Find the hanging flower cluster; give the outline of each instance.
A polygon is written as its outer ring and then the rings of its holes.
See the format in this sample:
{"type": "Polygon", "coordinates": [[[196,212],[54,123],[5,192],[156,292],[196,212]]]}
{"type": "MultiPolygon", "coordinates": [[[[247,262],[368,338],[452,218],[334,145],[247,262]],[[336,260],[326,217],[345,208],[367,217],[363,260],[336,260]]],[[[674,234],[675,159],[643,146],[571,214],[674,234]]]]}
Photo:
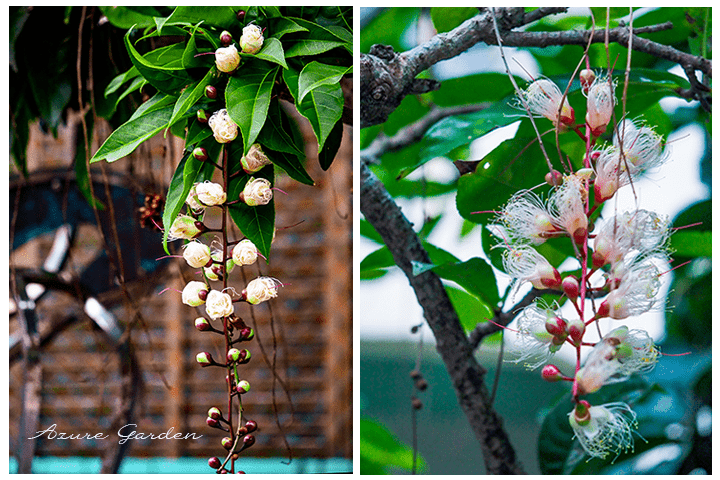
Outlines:
{"type": "Polygon", "coordinates": [[[517,192],[497,214],[492,230],[501,240],[498,246],[504,249],[503,266],[516,288],[527,282],[537,289],[563,294],[574,308],[570,316],[557,304],[538,300],[518,313],[513,360],[533,369],[542,366],[542,377],[549,381],[571,381],[574,407],[569,414],[569,422],[581,446],[590,457],[604,458],[634,448],[633,431],[637,427],[636,414],[624,403],[592,405],[580,397],[597,391],[606,385],[626,380],[632,375],[649,371],[655,366],[660,352],[645,330],[621,326],[601,335],[595,344],[584,338],[588,327],[604,318],[622,320],[648,312],[658,303],[661,265],[667,262],[670,225],[667,219],[647,210],[637,210],[602,219],[596,215],[603,204],[642,173],[667,161],[662,139],[652,128],[637,121],[623,119],[613,129],[612,144],[603,146],[597,144],[600,135],[612,127],[615,83],[610,76],[598,75],[588,69],[581,72],[580,77],[587,104],[584,124],[576,125],[574,111],[558,87],[548,79],[535,80],[519,97],[531,114],[547,117],[559,131],[575,131],[587,146],[582,169],[563,174],[553,171],[546,178],[552,189],[546,200],[528,189],[517,192]],[[540,246],[559,237],[571,238],[581,274],[563,274],[536,249],[540,246]],[[577,351],[577,365],[573,375],[566,375],[548,361],[565,343],[577,351]],[[585,361],[581,364],[581,350],[592,347],[585,361]]]}

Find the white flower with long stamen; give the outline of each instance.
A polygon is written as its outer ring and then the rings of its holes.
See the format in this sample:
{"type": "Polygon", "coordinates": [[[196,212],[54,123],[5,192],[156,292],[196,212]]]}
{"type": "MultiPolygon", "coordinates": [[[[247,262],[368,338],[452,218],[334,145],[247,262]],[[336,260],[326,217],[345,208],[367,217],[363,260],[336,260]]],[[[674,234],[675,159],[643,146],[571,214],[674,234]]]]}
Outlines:
{"type": "Polygon", "coordinates": [[[227,195],[221,185],[207,181],[200,183],[194,185],[197,200],[204,206],[214,206],[223,204],[227,200],[227,195]]]}
{"type": "Polygon", "coordinates": [[[597,77],[590,86],[587,95],[587,103],[586,124],[590,129],[593,136],[598,136],[605,132],[607,126],[610,122],[615,104],[614,87],[614,83],[609,77],[597,77]]]}
{"type": "Polygon", "coordinates": [[[527,104],[529,109],[533,114],[540,115],[552,121],[556,127],[561,123],[566,124],[570,124],[574,123],[574,111],[570,105],[567,98],[563,99],[563,94],[554,82],[547,79],[538,79],[529,85],[527,89],[521,92],[521,95],[527,104]],[[562,101],[562,110],[560,110],[560,104],[562,101]]]}
{"type": "Polygon", "coordinates": [[[628,265],[620,261],[611,272],[608,282],[611,290],[600,306],[598,314],[619,320],[644,313],[650,310],[656,302],[660,284],[658,268],[651,262],[647,260],[632,262],[628,265]]]}
{"type": "Polygon", "coordinates": [[[213,133],[215,140],[219,143],[227,143],[233,141],[238,135],[238,126],[230,117],[227,109],[222,109],[217,111],[209,118],[208,123],[213,133]]]}
{"type": "Polygon", "coordinates": [[[595,346],[588,356],[586,362],[576,375],[576,379],[580,395],[589,394],[598,390],[604,385],[620,382],[625,380],[634,373],[643,373],[652,370],[657,362],[659,352],[653,341],[645,331],[636,329],[630,330],[625,326],[621,326],[608,333],[595,346]]]}
{"type": "Polygon", "coordinates": [[[507,360],[514,363],[524,362],[525,366],[530,369],[534,369],[546,362],[561,346],[553,343],[554,336],[546,329],[546,323],[559,315],[556,311],[558,305],[550,306],[537,302],[522,310],[517,319],[517,341],[513,345],[509,353],[511,359],[507,360]]]}
{"type": "Polygon", "coordinates": [[[539,289],[554,288],[560,287],[561,283],[561,277],[559,273],[544,257],[531,247],[525,246],[519,246],[517,247],[510,247],[503,253],[503,265],[505,272],[513,278],[523,282],[527,281],[531,282],[534,287],[539,289]]]}
{"type": "Polygon", "coordinates": [[[216,290],[213,290],[208,293],[206,301],[206,312],[212,319],[216,320],[220,318],[228,317],[234,313],[234,308],[232,299],[230,295],[216,290]]]}
{"type": "Polygon", "coordinates": [[[574,239],[576,243],[581,244],[587,236],[588,230],[588,221],[585,211],[585,206],[588,197],[587,186],[587,176],[579,174],[572,174],[564,177],[563,183],[553,192],[548,201],[548,209],[553,219],[554,224],[559,228],[565,231],[574,239]]]}
{"type": "Polygon", "coordinates": [[[523,190],[513,195],[500,213],[497,220],[501,223],[507,236],[506,241],[511,244],[531,243],[535,245],[539,245],[545,242],[549,234],[558,230],[553,226],[552,219],[543,202],[534,192],[523,190]]]}
{"type": "Polygon", "coordinates": [[[638,210],[634,212],[629,212],[609,218],[596,235],[593,244],[593,263],[594,267],[600,267],[608,263],[613,267],[629,255],[645,257],[658,257],[664,259],[667,255],[666,244],[670,235],[670,224],[668,218],[660,216],[653,212],[645,210],[638,210]]]}
{"type": "Polygon", "coordinates": [[[630,183],[632,178],[646,171],[661,165],[667,160],[668,156],[662,149],[662,137],[655,133],[653,129],[626,119],[619,124],[613,138],[613,145],[605,148],[598,153],[595,165],[596,178],[594,187],[597,201],[602,202],[612,197],[618,189],[630,183]]]}
{"type": "Polygon", "coordinates": [[[636,415],[627,404],[619,402],[606,404],[598,406],[591,406],[585,401],[581,401],[569,415],[569,422],[575,435],[582,447],[588,455],[602,459],[606,458],[608,454],[616,454],[615,459],[622,452],[630,451],[634,448],[633,429],[637,429],[636,415]]]}

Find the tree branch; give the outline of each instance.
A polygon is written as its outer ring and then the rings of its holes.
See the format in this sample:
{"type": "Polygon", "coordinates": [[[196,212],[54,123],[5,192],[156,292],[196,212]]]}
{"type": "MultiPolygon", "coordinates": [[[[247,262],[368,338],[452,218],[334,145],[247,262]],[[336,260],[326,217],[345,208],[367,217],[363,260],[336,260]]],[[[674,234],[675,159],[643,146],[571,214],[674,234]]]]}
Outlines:
{"type": "Polygon", "coordinates": [[[432,330],[437,342],[437,349],[445,365],[457,395],[459,403],[467,418],[472,429],[481,445],[488,474],[524,474],[502,424],[502,419],[491,406],[489,393],[483,381],[486,371],[473,357],[473,351],[464,333],[457,315],[439,278],[434,272],[428,271],[416,276],[412,272],[412,261],[429,263],[430,259],[408,221],[379,180],[370,170],[365,159],[361,159],[361,211],[381,236],[391,252],[396,263],[406,275],[424,312],[425,319],[432,330]]]}
{"type": "MultiPolygon", "coordinates": [[[[483,8],[480,14],[466,21],[452,31],[438,34],[427,42],[401,54],[395,53],[391,46],[373,45],[368,54],[361,54],[361,93],[360,97],[361,117],[361,128],[383,123],[397,107],[405,96],[436,90],[441,84],[434,80],[415,78],[418,74],[443,60],[455,57],[480,42],[496,46],[497,40],[493,31],[492,14],[483,8]]],[[[507,7],[496,9],[498,25],[505,46],[522,47],[542,47],[560,45],[578,45],[585,46],[589,43],[604,43],[606,35],[609,41],[628,47],[631,42],[633,50],[643,52],[678,64],[688,71],[700,71],[712,77],[712,61],[699,56],[695,56],[636,35],[672,29],[672,22],[633,29],[632,42],[629,28],[622,26],[607,30],[579,30],[552,32],[533,32],[512,30],[552,14],[564,12],[566,8],[542,8],[526,13],[522,7],[507,7]]]]}

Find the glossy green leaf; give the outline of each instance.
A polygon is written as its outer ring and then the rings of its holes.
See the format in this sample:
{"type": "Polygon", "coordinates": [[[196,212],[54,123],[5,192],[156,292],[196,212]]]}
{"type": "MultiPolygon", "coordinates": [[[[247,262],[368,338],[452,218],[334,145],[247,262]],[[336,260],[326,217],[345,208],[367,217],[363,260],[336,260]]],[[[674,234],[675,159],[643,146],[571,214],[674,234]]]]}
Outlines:
{"type": "MultiPolygon", "coordinates": [[[[291,18],[291,20],[307,30],[307,32],[294,33],[291,37],[286,37],[283,42],[285,49],[285,54],[286,58],[316,55],[323,53],[338,47],[347,47],[348,43],[346,39],[341,35],[317,24],[300,18],[291,18]]],[[[353,46],[350,42],[350,48],[353,46]]]]}
{"type": "Polygon", "coordinates": [[[113,131],[94,155],[90,161],[92,163],[103,160],[109,162],[113,162],[128,155],[136,149],[139,145],[167,127],[172,116],[174,106],[170,105],[157,109],[150,109],[130,120],[113,131]]]}
{"type": "Polygon", "coordinates": [[[329,169],[341,145],[343,137],[344,125],[342,121],[338,121],[332,129],[325,142],[322,149],[318,155],[318,160],[321,167],[325,171],[329,169]]]}
{"type": "Polygon", "coordinates": [[[305,65],[300,74],[298,79],[299,103],[303,100],[307,94],[316,88],[323,85],[330,85],[338,83],[344,75],[351,71],[353,67],[344,67],[324,64],[316,61],[314,61],[305,65]]]}
{"type": "Polygon", "coordinates": [[[153,26],[156,24],[154,18],[161,15],[154,7],[137,7],[115,6],[100,6],[99,8],[113,26],[124,29],[129,29],[133,27],[142,28],[153,26]]]}
{"type": "Polygon", "coordinates": [[[306,32],[309,30],[290,19],[285,17],[275,17],[268,20],[269,25],[268,27],[271,37],[280,38],[286,34],[298,32],[306,32]]]}
{"type": "Polygon", "coordinates": [[[247,153],[250,147],[255,141],[265,123],[270,103],[272,89],[279,67],[273,66],[265,62],[254,61],[248,63],[242,67],[242,73],[230,77],[225,92],[225,96],[228,113],[235,123],[239,126],[242,133],[243,149],[243,154],[247,153]]]}
{"type": "MultiPolygon", "coordinates": [[[[244,235],[254,243],[260,252],[266,259],[270,259],[270,249],[275,227],[275,211],[273,198],[269,204],[251,207],[243,203],[234,204],[228,207],[229,214],[236,225],[244,235]]],[[[233,179],[228,190],[228,198],[237,198],[251,176],[242,172],[233,179]]],[[[253,178],[266,178],[274,184],[274,170],[272,166],[267,166],[253,175],[253,178]]]]}
{"type": "Polygon", "coordinates": [[[478,323],[482,323],[494,317],[493,309],[487,303],[463,290],[445,285],[445,289],[455,310],[458,315],[461,324],[466,334],[470,332],[476,327],[478,323]]]}
{"type": "Polygon", "coordinates": [[[263,149],[273,163],[275,165],[283,169],[290,177],[299,182],[310,186],[315,185],[314,181],[309,175],[298,157],[294,154],[282,151],[275,151],[268,147],[268,148],[263,149]]]}
{"type": "Polygon", "coordinates": [[[125,36],[125,44],[133,64],[144,78],[158,90],[170,95],[177,95],[182,88],[193,82],[182,65],[182,57],[184,50],[184,44],[178,44],[172,45],[163,50],[158,49],[152,52],[152,56],[148,55],[147,58],[140,55],[133,46],[129,38],[131,31],[125,36]],[[164,54],[158,57],[158,50],[159,50],[164,54]]]}
{"type": "MultiPolygon", "coordinates": [[[[387,474],[392,473],[390,467],[400,468],[406,470],[411,470],[413,462],[413,450],[401,442],[383,425],[373,420],[363,417],[360,421],[360,430],[361,474],[387,474]]],[[[421,471],[426,468],[426,464],[421,455],[418,459],[418,465],[421,471]]]]}
{"type": "Polygon", "coordinates": [[[518,112],[502,102],[500,105],[479,112],[448,117],[439,121],[428,130],[420,142],[421,156],[409,166],[402,170],[401,176],[405,177],[420,166],[436,157],[444,156],[456,148],[468,145],[473,141],[499,127],[508,125],[518,120],[518,112]]]}
{"type": "Polygon", "coordinates": [[[266,38],[262,48],[257,54],[253,55],[241,53],[241,57],[256,57],[256,58],[278,64],[284,68],[288,68],[285,58],[285,54],[283,50],[282,43],[276,38],[266,38]]]}
{"type": "Polygon", "coordinates": [[[168,18],[165,24],[181,23],[196,24],[202,21],[206,24],[215,26],[221,29],[232,30],[239,28],[236,11],[233,7],[225,6],[204,6],[200,7],[194,6],[178,6],[168,18]]]}
{"type": "Polygon", "coordinates": [[[273,99],[269,105],[267,120],[256,140],[262,145],[266,146],[274,150],[293,154],[304,159],[304,151],[302,143],[293,136],[287,116],[276,99],[273,99]]]}
{"type": "Polygon", "coordinates": [[[104,92],[105,97],[107,97],[118,90],[124,83],[132,79],[137,78],[140,74],[136,67],[132,67],[127,71],[123,73],[118,75],[109,83],[104,92]]]}
{"type": "Polygon", "coordinates": [[[325,142],[337,122],[341,120],[344,99],[340,85],[336,84],[319,86],[306,95],[305,99],[298,104],[298,72],[292,69],[283,70],[284,79],[291,93],[296,100],[296,106],[300,114],[309,120],[318,142],[319,150],[322,150],[325,142]]]}

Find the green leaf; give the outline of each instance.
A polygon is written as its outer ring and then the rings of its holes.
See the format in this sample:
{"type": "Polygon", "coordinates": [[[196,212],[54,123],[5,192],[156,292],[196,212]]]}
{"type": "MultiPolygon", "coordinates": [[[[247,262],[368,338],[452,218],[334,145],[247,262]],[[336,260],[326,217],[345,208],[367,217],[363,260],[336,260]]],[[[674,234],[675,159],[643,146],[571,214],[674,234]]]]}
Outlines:
{"type": "MultiPolygon", "coordinates": [[[[385,426],[371,419],[362,417],[360,421],[360,430],[361,474],[376,474],[380,473],[387,474],[392,473],[388,467],[395,467],[411,471],[413,462],[413,450],[398,440],[385,426]]],[[[425,460],[419,455],[418,464],[420,470],[424,470],[426,466],[425,460]]]]}
{"type": "Polygon", "coordinates": [[[469,293],[474,295],[489,305],[497,305],[499,301],[499,297],[497,289],[497,285],[494,273],[490,265],[480,258],[474,257],[464,262],[439,265],[434,268],[435,273],[443,279],[453,281],[462,287],[469,293]]]}
{"type": "Polygon", "coordinates": [[[270,104],[268,111],[268,118],[259,135],[257,141],[263,145],[275,150],[293,154],[300,158],[304,158],[304,152],[303,148],[294,138],[289,130],[289,123],[286,115],[280,106],[279,101],[273,99],[270,104]]]}
{"type": "Polygon", "coordinates": [[[138,115],[119,127],[107,138],[103,144],[93,156],[89,163],[97,162],[104,159],[108,162],[113,162],[130,154],[143,142],[150,138],[168,126],[173,112],[173,106],[167,106],[157,109],[149,109],[138,115]]]}
{"type": "Polygon", "coordinates": [[[455,310],[458,315],[461,324],[466,334],[472,331],[478,324],[493,318],[494,314],[493,309],[486,303],[475,296],[470,294],[463,290],[445,285],[445,289],[455,310]]]}
{"type": "Polygon", "coordinates": [[[275,63],[286,69],[288,68],[287,64],[285,60],[285,56],[281,42],[276,38],[266,38],[262,48],[257,54],[252,55],[250,54],[241,53],[241,57],[253,57],[275,63]]]}
{"type": "Polygon", "coordinates": [[[135,27],[141,28],[150,27],[155,25],[154,17],[160,16],[160,14],[155,8],[151,7],[100,6],[99,8],[109,21],[113,25],[119,28],[128,29],[135,27]]]}
{"type": "MultiPolygon", "coordinates": [[[[228,207],[231,218],[243,234],[254,243],[260,252],[266,259],[270,259],[270,248],[275,228],[274,198],[269,204],[251,207],[243,203],[233,204],[228,207]]],[[[228,198],[237,198],[244,188],[251,175],[241,172],[238,177],[233,179],[228,190],[228,198]]],[[[272,165],[268,165],[258,172],[253,174],[253,178],[265,178],[274,183],[274,170],[272,165]]]]}
{"type": "Polygon", "coordinates": [[[306,29],[307,32],[294,33],[291,37],[286,37],[283,43],[285,47],[285,57],[288,58],[300,56],[308,56],[317,55],[338,47],[347,47],[348,43],[346,38],[342,34],[330,30],[315,23],[299,18],[291,18],[291,20],[306,29]]]}
{"type": "Polygon", "coordinates": [[[226,6],[204,6],[200,7],[194,6],[177,6],[166,22],[167,25],[174,24],[196,24],[200,22],[227,30],[233,30],[240,26],[237,17],[237,13],[232,7],[226,6]]]}
{"type": "Polygon", "coordinates": [[[284,34],[299,32],[308,32],[308,29],[299,25],[291,19],[284,17],[274,17],[268,20],[268,29],[270,32],[271,37],[280,39],[284,34]]]}
{"type": "Polygon", "coordinates": [[[327,171],[333,162],[342,142],[343,137],[344,125],[342,121],[335,122],[335,124],[324,144],[322,149],[318,155],[319,164],[323,170],[327,171]]]}
{"type": "Polygon", "coordinates": [[[338,83],[344,75],[348,73],[352,70],[352,66],[346,67],[328,65],[315,61],[306,64],[300,73],[298,81],[299,98],[298,101],[301,102],[309,92],[322,85],[329,85],[338,83]]]}
{"type": "Polygon", "coordinates": [[[298,72],[290,68],[283,71],[285,82],[296,101],[296,106],[300,114],[309,120],[318,141],[318,149],[322,151],[325,141],[330,134],[335,124],[341,119],[344,99],[340,85],[338,84],[320,86],[310,92],[302,102],[298,103],[298,72]]]}
{"type": "Polygon", "coordinates": [[[673,255],[687,257],[712,257],[712,231],[704,231],[680,230],[672,235],[670,241],[670,248],[675,251],[673,255]]]}
{"type": "Polygon", "coordinates": [[[499,127],[508,125],[518,120],[517,111],[502,102],[500,105],[479,112],[454,116],[445,118],[438,122],[426,132],[420,143],[422,154],[418,159],[400,173],[403,178],[425,163],[437,157],[446,155],[453,150],[462,146],[468,145],[473,141],[499,127]]]}
{"type": "Polygon", "coordinates": [[[283,169],[290,177],[299,182],[311,186],[316,185],[307,172],[299,159],[296,155],[282,151],[275,151],[270,148],[265,148],[265,152],[273,163],[275,165],[283,169]]]}
{"type": "Polygon", "coordinates": [[[153,86],[160,91],[170,95],[177,95],[182,87],[191,83],[191,79],[182,65],[182,57],[184,50],[184,44],[175,44],[163,49],[158,49],[145,57],[141,56],[133,46],[129,39],[131,30],[125,36],[125,44],[133,64],[144,78],[153,86]],[[160,51],[163,55],[157,55],[160,51]]]}
{"type": "Polygon", "coordinates": [[[455,28],[461,24],[466,20],[478,15],[478,9],[475,7],[432,7],[430,11],[432,21],[437,33],[447,32],[455,28]]]}
{"type": "Polygon", "coordinates": [[[140,74],[136,67],[132,67],[127,71],[114,77],[106,88],[104,94],[105,98],[109,96],[116,91],[126,82],[131,79],[137,78],[140,74]]]}
{"type": "Polygon", "coordinates": [[[230,77],[225,93],[227,109],[230,116],[241,129],[243,140],[243,154],[247,153],[250,147],[255,141],[265,123],[268,112],[273,84],[279,67],[270,66],[265,62],[253,61],[243,66],[241,74],[230,77]]]}
{"type": "Polygon", "coordinates": [[[190,109],[199,99],[203,97],[206,85],[209,85],[215,73],[215,67],[212,67],[203,78],[194,84],[189,86],[183,91],[175,104],[169,124],[170,125],[186,114],[190,109]]]}

